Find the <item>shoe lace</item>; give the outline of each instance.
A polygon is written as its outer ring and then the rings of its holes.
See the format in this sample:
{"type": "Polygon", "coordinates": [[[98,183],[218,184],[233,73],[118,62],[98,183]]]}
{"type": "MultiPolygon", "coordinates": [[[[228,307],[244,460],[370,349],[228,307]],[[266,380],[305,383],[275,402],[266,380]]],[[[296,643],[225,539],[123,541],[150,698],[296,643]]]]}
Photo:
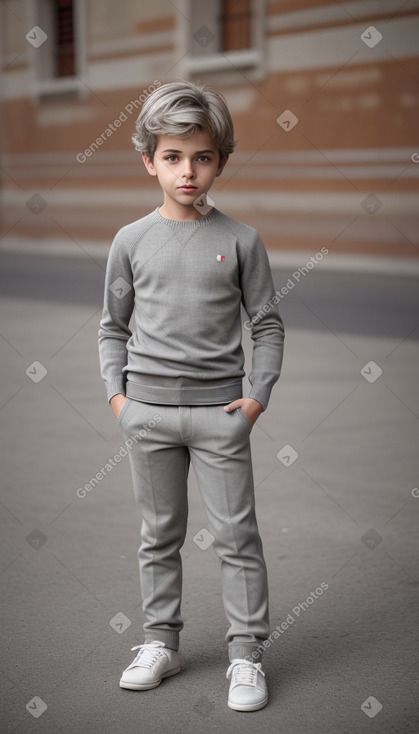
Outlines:
{"type": "Polygon", "coordinates": [[[259,671],[264,677],[265,675],[262,669],[262,663],[253,663],[244,659],[236,659],[231,662],[226,674],[227,680],[232,674],[232,685],[254,685],[256,680],[257,674],[259,671]]]}
{"type": "Polygon", "coordinates": [[[164,643],[156,640],[155,642],[147,643],[130,648],[132,651],[139,650],[134,660],[129,667],[138,667],[151,668],[154,662],[155,662],[162,657],[163,653],[160,648],[164,647],[164,643]]]}

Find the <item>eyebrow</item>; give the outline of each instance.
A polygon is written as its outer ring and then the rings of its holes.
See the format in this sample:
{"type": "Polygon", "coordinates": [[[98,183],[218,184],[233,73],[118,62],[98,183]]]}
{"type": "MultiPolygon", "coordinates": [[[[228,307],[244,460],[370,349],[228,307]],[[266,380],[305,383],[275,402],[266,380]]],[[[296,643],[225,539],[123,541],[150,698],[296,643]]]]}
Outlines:
{"type": "MultiPolygon", "coordinates": [[[[194,154],[213,153],[214,155],[215,151],[210,149],[205,149],[207,150],[196,151],[194,154]]],[[[165,149],[162,153],[168,152],[175,153],[182,153],[182,151],[174,149],[165,149]]]]}

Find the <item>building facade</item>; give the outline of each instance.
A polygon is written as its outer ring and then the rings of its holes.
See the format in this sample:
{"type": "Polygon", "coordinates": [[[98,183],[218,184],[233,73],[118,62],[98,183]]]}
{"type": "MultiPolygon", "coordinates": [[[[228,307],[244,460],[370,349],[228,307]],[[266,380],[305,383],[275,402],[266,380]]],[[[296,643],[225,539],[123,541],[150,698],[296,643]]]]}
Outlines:
{"type": "Polygon", "coordinates": [[[217,179],[210,195],[219,209],[257,228],[269,250],[315,252],[326,246],[330,252],[417,257],[419,253],[418,200],[419,154],[419,1],[385,0],[204,0],[156,0],[152,3],[130,0],[12,0],[1,4],[2,170],[2,236],[7,239],[49,240],[81,246],[92,241],[109,244],[119,227],[144,215],[163,202],[157,180],[149,176],[130,139],[144,98],[157,86],[178,79],[205,82],[223,93],[232,112],[238,144],[221,177],[217,179]]]}

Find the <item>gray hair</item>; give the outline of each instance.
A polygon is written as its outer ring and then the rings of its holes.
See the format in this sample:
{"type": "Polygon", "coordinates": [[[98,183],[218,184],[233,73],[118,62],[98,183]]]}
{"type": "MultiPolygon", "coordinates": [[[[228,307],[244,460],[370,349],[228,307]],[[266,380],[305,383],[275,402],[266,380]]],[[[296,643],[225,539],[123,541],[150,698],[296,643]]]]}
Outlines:
{"type": "Polygon", "coordinates": [[[174,135],[184,137],[188,137],[196,132],[207,130],[212,136],[218,148],[221,157],[232,153],[236,144],[232,119],[223,95],[201,83],[196,84],[186,81],[166,83],[154,90],[147,98],[136,121],[136,133],[131,137],[137,151],[144,153],[152,160],[154,156],[158,141],[158,135],[174,135]]]}

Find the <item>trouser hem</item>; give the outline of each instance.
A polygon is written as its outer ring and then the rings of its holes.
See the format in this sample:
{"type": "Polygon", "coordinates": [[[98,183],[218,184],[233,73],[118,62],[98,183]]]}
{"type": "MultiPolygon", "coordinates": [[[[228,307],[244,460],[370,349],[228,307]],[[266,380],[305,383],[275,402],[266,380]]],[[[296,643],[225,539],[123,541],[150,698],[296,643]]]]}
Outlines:
{"type": "Polygon", "coordinates": [[[229,643],[228,648],[228,654],[230,662],[237,658],[250,660],[252,663],[262,662],[263,652],[264,652],[263,641],[251,644],[245,643],[229,643]]]}
{"type": "Polygon", "coordinates": [[[166,647],[170,649],[178,651],[179,647],[179,634],[174,631],[162,629],[156,629],[154,630],[149,628],[145,635],[145,644],[158,640],[164,642],[166,647]]]}

